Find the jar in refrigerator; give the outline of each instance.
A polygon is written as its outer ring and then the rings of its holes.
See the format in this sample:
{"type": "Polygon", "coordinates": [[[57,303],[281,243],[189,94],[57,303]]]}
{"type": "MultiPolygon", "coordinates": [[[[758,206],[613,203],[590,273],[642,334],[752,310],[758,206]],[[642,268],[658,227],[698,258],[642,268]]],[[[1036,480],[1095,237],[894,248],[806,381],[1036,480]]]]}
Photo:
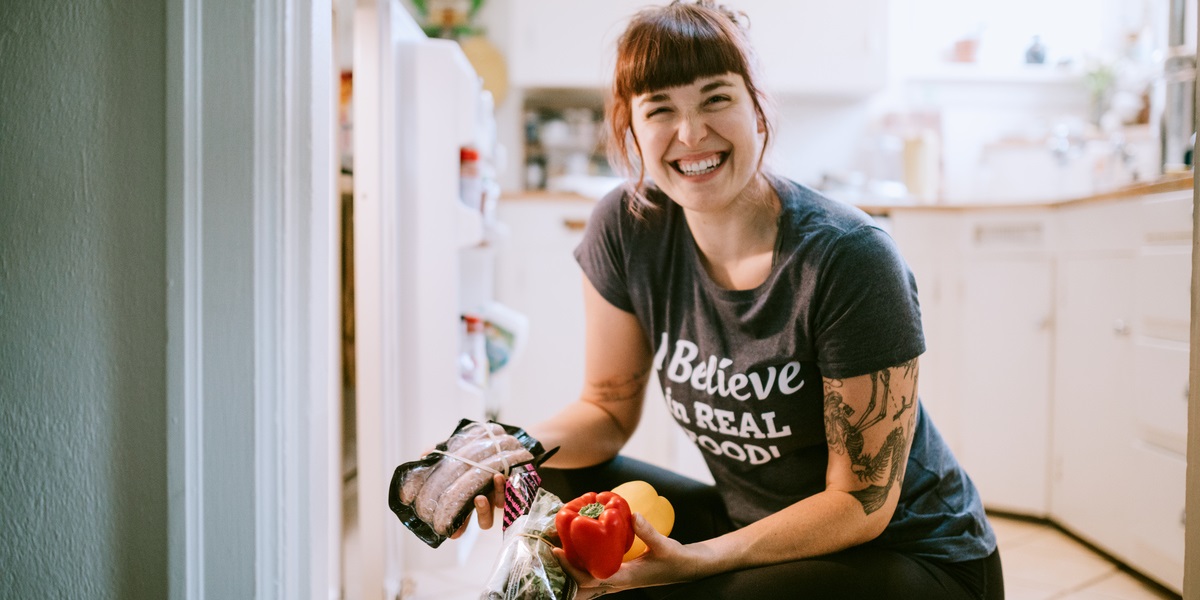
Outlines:
{"type": "Polygon", "coordinates": [[[467,147],[460,149],[460,191],[461,201],[469,207],[477,210],[481,209],[483,197],[483,180],[479,154],[477,150],[467,147]]]}
{"type": "Polygon", "coordinates": [[[464,380],[481,388],[486,388],[490,370],[490,365],[487,353],[486,339],[483,319],[476,315],[465,315],[461,318],[465,324],[465,334],[464,345],[460,361],[461,375],[464,380]]]}

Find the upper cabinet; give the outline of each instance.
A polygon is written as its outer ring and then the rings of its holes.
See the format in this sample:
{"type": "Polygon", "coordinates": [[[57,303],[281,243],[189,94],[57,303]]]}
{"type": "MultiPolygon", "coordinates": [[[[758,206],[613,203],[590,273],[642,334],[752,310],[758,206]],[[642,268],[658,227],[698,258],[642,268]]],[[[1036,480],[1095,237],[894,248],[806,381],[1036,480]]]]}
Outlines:
{"type": "Polygon", "coordinates": [[[646,0],[506,0],[510,28],[508,46],[510,83],[517,88],[603,88],[610,78],[616,41],[632,14],[647,4],[646,0]]]}
{"type": "Polygon", "coordinates": [[[741,0],[730,3],[749,15],[751,41],[761,57],[769,89],[779,94],[843,96],[863,96],[882,90],[887,82],[887,63],[888,35],[887,0],[844,0],[833,2],[826,0],[741,0]]]}
{"type": "MultiPolygon", "coordinates": [[[[846,0],[834,3],[823,0],[732,0],[726,4],[749,15],[751,42],[762,58],[767,85],[773,93],[785,95],[862,96],[883,89],[887,76],[887,0],[846,0]]],[[[598,89],[608,86],[614,61],[615,42],[636,10],[655,3],[644,0],[506,0],[510,83],[517,88],[575,88],[598,89]]]]}

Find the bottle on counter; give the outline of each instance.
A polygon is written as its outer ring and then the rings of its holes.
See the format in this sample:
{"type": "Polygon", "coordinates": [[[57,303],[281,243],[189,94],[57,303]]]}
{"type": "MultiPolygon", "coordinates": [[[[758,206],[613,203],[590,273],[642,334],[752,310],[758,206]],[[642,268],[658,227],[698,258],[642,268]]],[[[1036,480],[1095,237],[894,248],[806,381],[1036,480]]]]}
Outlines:
{"type": "Polygon", "coordinates": [[[1046,48],[1042,40],[1040,35],[1034,35],[1030,44],[1025,52],[1025,64],[1045,64],[1046,60],[1046,48]]]}

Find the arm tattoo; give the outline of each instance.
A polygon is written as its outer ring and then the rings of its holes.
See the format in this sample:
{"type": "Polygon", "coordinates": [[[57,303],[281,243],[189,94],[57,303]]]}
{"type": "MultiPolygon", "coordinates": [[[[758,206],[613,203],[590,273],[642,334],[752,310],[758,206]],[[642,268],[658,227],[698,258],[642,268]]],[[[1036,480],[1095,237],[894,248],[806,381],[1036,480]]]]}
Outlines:
{"type": "Polygon", "coordinates": [[[902,379],[912,379],[915,385],[918,369],[915,359],[895,367],[870,374],[871,394],[866,409],[854,420],[855,410],[845,402],[841,390],[844,382],[834,379],[828,380],[825,393],[824,412],[827,442],[833,452],[850,457],[853,471],[861,481],[869,483],[868,487],[850,493],[862,504],[866,514],[870,514],[883,506],[896,481],[902,481],[906,460],[906,454],[915,418],[915,390],[913,396],[893,395],[891,387],[893,372],[902,379]],[[873,455],[866,451],[864,432],[881,423],[895,423],[907,414],[906,418],[890,431],[878,451],[873,455]],[[890,413],[892,419],[884,421],[890,413]]]}

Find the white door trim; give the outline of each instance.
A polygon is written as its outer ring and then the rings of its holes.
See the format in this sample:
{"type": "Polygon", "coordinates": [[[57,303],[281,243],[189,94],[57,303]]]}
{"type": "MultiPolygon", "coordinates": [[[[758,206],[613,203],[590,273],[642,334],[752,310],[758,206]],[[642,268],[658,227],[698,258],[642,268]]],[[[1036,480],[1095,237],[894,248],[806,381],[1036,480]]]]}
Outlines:
{"type": "Polygon", "coordinates": [[[194,600],[213,597],[334,598],[340,596],[340,352],[338,253],[334,133],[335,99],[330,0],[258,0],[247,4],[173,0],[168,4],[167,189],[168,267],[168,449],[170,598],[194,600]]]}
{"type": "MultiPolygon", "coordinates": [[[[1197,201],[1200,197],[1200,180],[1193,176],[1193,225],[1190,330],[1190,341],[1189,404],[1187,430],[1187,461],[1185,487],[1185,543],[1183,597],[1190,599],[1200,598],[1200,212],[1197,208],[1197,201]]],[[[1194,107],[1195,122],[1200,122],[1200,104],[1194,107]]],[[[1200,21],[1193,21],[1193,25],[1200,37],[1200,21]]],[[[1196,83],[1196,91],[1200,94],[1200,79],[1196,83]]],[[[1200,49],[1197,49],[1197,61],[1200,61],[1200,49]]]]}

